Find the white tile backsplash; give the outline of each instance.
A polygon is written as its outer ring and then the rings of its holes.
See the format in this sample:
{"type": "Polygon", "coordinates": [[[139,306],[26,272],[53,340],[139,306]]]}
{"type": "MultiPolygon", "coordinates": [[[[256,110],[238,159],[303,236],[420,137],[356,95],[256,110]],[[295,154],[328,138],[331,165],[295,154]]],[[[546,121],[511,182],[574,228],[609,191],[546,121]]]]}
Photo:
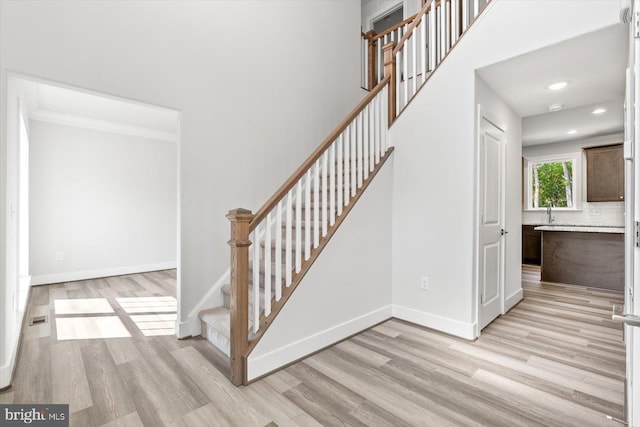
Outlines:
{"type": "MultiPolygon", "coordinates": [[[[624,202],[613,202],[591,203],[583,202],[581,210],[572,211],[552,210],[552,216],[554,219],[553,224],[572,225],[613,226],[624,226],[624,202]]],[[[522,224],[547,224],[547,217],[546,210],[541,211],[523,211],[522,220],[522,224]]]]}

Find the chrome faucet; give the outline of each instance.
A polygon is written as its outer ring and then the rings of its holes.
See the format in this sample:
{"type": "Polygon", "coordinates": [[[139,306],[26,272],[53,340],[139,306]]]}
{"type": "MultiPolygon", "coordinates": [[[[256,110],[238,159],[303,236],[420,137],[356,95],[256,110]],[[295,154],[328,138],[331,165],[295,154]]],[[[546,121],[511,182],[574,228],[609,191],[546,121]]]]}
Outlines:
{"type": "Polygon", "coordinates": [[[548,224],[551,224],[554,220],[554,218],[552,216],[552,205],[551,201],[548,201],[547,204],[547,220],[548,224]]]}

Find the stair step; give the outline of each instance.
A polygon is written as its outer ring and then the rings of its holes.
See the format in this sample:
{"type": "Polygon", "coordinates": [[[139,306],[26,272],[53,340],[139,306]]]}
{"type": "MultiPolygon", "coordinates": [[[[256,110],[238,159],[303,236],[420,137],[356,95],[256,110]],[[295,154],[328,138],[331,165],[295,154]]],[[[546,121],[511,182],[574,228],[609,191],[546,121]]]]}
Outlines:
{"type": "MultiPolygon", "coordinates": [[[[199,313],[202,329],[201,336],[210,342],[227,356],[230,357],[230,310],[226,307],[218,307],[210,309],[204,310],[199,313]]],[[[249,318],[249,338],[253,337],[253,332],[250,332],[254,322],[249,318]]]]}
{"type": "Polygon", "coordinates": [[[202,330],[201,335],[230,358],[230,312],[228,308],[224,307],[217,307],[215,308],[201,311],[199,314],[202,326],[202,330]]]}

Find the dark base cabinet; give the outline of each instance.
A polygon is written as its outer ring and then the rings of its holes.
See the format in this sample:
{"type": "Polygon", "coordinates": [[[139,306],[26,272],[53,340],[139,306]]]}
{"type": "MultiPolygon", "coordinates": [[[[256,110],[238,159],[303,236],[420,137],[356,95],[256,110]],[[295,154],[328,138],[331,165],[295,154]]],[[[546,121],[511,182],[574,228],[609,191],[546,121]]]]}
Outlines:
{"type": "Polygon", "coordinates": [[[543,259],[541,273],[541,281],[572,284],[620,291],[624,291],[624,234],[588,232],[543,231],[543,259]]]}
{"type": "Polygon", "coordinates": [[[534,230],[539,225],[522,225],[522,264],[541,265],[541,250],[542,232],[534,230]]]}

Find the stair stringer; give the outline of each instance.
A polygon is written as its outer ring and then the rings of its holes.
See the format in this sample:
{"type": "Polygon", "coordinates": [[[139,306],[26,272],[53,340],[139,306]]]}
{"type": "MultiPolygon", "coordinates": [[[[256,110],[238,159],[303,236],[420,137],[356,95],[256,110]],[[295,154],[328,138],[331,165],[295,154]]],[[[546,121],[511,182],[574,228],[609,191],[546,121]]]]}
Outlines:
{"type": "Polygon", "coordinates": [[[273,322],[248,357],[248,381],[254,380],[270,372],[374,325],[391,317],[391,183],[393,166],[391,158],[381,169],[341,225],[339,231],[333,236],[273,322]]]}

